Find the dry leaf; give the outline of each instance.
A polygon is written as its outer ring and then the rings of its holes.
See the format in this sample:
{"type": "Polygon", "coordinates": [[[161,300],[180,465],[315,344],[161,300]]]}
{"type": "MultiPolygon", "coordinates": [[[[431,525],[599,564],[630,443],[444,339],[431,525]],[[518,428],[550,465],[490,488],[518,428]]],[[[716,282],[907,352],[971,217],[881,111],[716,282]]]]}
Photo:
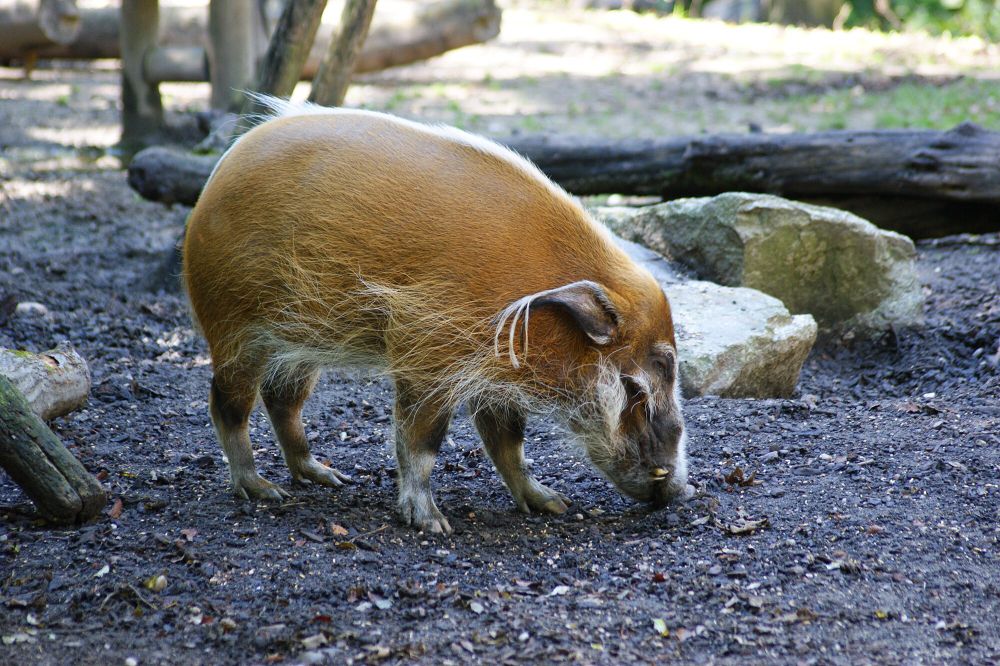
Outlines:
{"type": "Polygon", "coordinates": [[[746,535],[751,534],[760,529],[769,527],[769,519],[765,518],[757,520],[752,520],[740,518],[732,523],[727,524],[717,520],[715,522],[716,526],[721,529],[726,533],[732,535],[746,535]]]}
{"type": "Polygon", "coordinates": [[[121,498],[117,498],[114,502],[112,506],[109,510],[107,515],[112,519],[117,519],[121,516],[123,509],[123,503],[121,498]]]}

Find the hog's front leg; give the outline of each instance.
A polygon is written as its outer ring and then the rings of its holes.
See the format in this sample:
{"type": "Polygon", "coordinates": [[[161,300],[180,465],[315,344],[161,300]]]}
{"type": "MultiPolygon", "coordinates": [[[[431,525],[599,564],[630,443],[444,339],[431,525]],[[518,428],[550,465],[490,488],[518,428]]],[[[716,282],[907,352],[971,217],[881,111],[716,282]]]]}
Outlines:
{"type": "Polygon", "coordinates": [[[430,477],[436,455],[445,436],[451,417],[450,413],[416,395],[402,382],[396,382],[396,402],[394,408],[395,430],[395,447],[398,469],[398,484],[399,488],[398,505],[402,521],[423,531],[450,534],[452,529],[447,520],[436,506],[430,487],[430,477]]]}
{"type": "Polygon", "coordinates": [[[472,408],[475,414],[474,419],[488,454],[522,512],[529,513],[533,512],[560,514],[566,511],[570,502],[568,498],[540,483],[531,474],[524,458],[523,449],[524,432],[526,419],[523,414],[512,410],[502,412],[482,404],[473,404],[472,408]]]}

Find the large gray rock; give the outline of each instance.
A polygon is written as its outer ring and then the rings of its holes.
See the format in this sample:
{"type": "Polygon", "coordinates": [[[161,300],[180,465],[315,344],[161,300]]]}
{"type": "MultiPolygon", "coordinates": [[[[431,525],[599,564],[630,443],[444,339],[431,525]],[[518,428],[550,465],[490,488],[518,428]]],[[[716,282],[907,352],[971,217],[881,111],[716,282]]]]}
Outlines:
{"type": "Polygon", "coordinates": [[[725,287],[702,281],[687,281],[661,256],[642,246],[619,239],[619,243],[633,259],[648,269],[664,288],[672,308],[677,340],[682,391],[685,397],[709,394],[730,397],[783,397],[793,394],[803,363],[816,339],[817,325],[810,315],[792,316],[779,300],[752,289],[725,287]]]}
{"type": "Polygon", "coordinates": [[[915,248],[910,238],[879,228],[857,216],[841,210],[805,204],[767,195],[728,193],[714,197],[683,199],[639,209],[599,209],[594,213],[622,237],[642,243],[693,270],[700,277],[725,285],[751,287],[780,299],[792,313],[811,313],[824,329],[839,332],[855,331],[862,334],[921,324],[923,299],[915,268],[915,248]]]}

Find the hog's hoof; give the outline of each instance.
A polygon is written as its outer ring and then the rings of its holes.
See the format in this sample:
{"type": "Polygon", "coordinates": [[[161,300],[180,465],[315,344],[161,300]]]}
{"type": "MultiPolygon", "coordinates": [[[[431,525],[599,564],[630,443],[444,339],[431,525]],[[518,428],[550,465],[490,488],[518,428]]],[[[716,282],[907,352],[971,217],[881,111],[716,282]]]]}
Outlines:
{"type": "Polygon", "coordinates": [[[451,534],[453,530],[448,521],[434,504],[433,499],[418,496],[414,497],[401,497],[399,503],[399,511],[400,517],[405,524],[412,526],[423,532],[443,534],[451,534]]]}
{"type": "Polygon", "coordinates": [[[243,478],[238,481],[234,481],[232,490],[236,497],[248,500],[252,499],[276,501],[280,501],[291,497],[289,493],[277,485],[264,479],[255,473],[253,476],[243,478]]]}
{"type": "Polygon", "coordinates": [[[518,508],[525,514],[538,513],[559,515],[567,511],[571,501],[568,497],[539,483],[535,482],[527,489],[522,497],[517,499],[518,508]]]}
{"type": "Polygon", "coordinates": [[[347,483],[352,483],[352,478],[333,468],[325,466],[311,456],[291,470],[293,481],[299,483],[307,481],[321,485],[332,487],[340,487],[347,483]]]}

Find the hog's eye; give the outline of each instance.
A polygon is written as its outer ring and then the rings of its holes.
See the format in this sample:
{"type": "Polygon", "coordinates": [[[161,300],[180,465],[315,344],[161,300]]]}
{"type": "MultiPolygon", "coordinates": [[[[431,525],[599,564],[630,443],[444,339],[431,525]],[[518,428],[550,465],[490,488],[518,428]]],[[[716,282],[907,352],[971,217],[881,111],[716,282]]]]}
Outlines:
{"type": "Polygon", "coordinates": [[[674,354],[665,354],[654,359],[653,363],[656,370],[664,381],[668,383],[674,382],[676,373],[676,364],[674,354]]]}

